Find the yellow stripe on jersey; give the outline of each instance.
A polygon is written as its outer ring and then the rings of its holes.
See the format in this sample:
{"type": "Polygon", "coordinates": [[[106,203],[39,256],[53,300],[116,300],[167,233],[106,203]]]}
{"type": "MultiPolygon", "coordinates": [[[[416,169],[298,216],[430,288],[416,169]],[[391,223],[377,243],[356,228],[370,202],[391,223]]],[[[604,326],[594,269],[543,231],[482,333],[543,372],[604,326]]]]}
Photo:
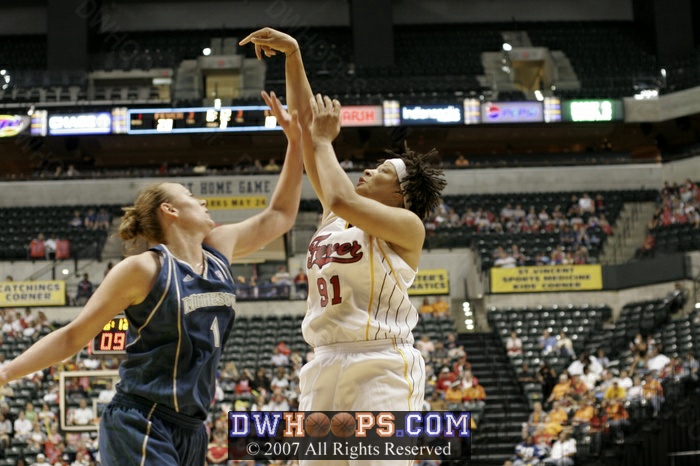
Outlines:
{"type": "Polygon", "coordinates": [[[369,235],[369,250],[370,272],[370,294],[368,307],[367,312],[366,339],[368,342],[369,338],[369,334],[371,319],[371,311],[373,302],[375,277],[374,276],[374,265],[373,242],[373,237],[369,235]]]}
{"type": "Polygon", "coordinates": [[[391,262],[385,253],[379,241],[377,241],[377,245],[382,255],[386,261],[389,266],[391,274],[393,276],[398,287],[402,292],[404,291],[402,288],[397,276],[391,263],[391,262]]]}
{"type": "Polygon", "coordinates": [[[142,456],[140,464],[142,466],[146,465],[145,464],[147,448],[147,443],[149,439],[152,425],[151,418],[157,405],[155,402],[149,413],[147,417],[147,423],[148,421],[146,433],[142,446],[142,456]]]}
{"type": "Polygon", "coordinates": [[[411,400],[413,393],[413,384],[408,376],[408,362],[403,351],[397,346],[395,338],[392,338],[393,347],[398,351],[402,358],[404,362],[404,371],[403,375],[409,387],[408,404],[408,411],[412,411],[411,400]]]}
{"type": "Polygon", "coordinates": [[[174,407],[175,411],[179,413],[179,405],[177,395],[177,371],[181,346],[182,338],[182,325],[181,304],[180,289],[177,280],[175,284],[177,294],[178,310],[178,319],[177,323],[178,327],[178,340],[175,358],[174,368],[173,375],[173,385],[174,407]]]}

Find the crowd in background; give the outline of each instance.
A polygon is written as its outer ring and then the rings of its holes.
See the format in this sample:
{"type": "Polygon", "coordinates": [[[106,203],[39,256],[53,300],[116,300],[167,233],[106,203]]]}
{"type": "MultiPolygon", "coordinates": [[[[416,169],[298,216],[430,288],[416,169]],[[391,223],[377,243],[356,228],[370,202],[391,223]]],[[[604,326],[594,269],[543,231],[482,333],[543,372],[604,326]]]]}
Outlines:
{"type": "MultiPolygon", "coordinates": [[[[664,399],[664,385],[668,380],[686,384],[691,393],[698,389],[700,365],[691,351],[681,358],[665,356],[661,342],[656,342],[651,335],[644,337],[639,333],[629,345],[629,357],[611,361],[601,349],[594,355],[586,352],[576,355],[569,337],[562,331],[557,338],[545,329],[538,341],[538,347],[542,356],[555,355],[568,361],[564,369],[558,372],[543,360],[535,371],[524,364],[517,373],[520,384],[539,383],[542,389],[542,399],[533,403],[533,410],[522,429],[522,442],[517,445],[512,465],[517,466],[535,465],[541,462],[562,465],[572,465],[577,451],[577,442],[589,443],[591,455],[598,457],[605,442],[623,443],[626,429],[630,422],[631,415],[640,418],[657,418],[664,399]]],[[[514,356],[522,355],[522,345],[516,332],[512,332],[506,343],[508,354],[514,356]]]]}
{"type": "Polygon", "coordinates": [[[606,217],[606,206],[604,197],[598,193],[593,199],[587,192],[580,196],[573,194],[567,206],[556,205],[549,208],[532,206],[524,207],[520,204],[507,204],[498,212],[477,208],[469,208],[464,212],[458,212],[443,201],[424,222],[429,236],[439,229],[468,227],[480,234],[516,234],[556,233],[559,239],[550,252],[544,250],[522,251],[516,243],[507,249],[500,245],[492,253],[494,267],[515,267],[525,265],[538,265],[583,264],[591,262],[589,250],[598,247],[606,237],[614,233],[606,217]]]}

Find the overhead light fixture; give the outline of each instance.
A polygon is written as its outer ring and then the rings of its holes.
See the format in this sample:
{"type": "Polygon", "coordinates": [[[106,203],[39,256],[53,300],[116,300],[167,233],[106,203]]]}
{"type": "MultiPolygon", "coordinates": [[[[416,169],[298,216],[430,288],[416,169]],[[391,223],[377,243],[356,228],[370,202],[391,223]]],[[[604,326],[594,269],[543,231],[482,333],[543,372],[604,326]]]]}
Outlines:
{"type": "Polygon", "coordinates": [[[208,56],[211,55],[212,51],[211,49],[207,47],[208,48],[204,48],[202,52],[204,56],[208,56]]]}

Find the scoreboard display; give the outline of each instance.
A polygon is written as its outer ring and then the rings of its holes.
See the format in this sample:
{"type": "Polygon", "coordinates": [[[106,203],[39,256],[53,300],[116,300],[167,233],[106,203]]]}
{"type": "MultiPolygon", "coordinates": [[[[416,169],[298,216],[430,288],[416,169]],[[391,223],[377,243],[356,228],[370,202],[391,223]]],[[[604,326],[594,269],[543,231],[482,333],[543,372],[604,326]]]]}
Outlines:
{"type": "Polygon", "coordinates": [[[245,132],[282,130],[275,117],[267,106],[236,106],[218,108],[210,107],[186,108],[128,109],[127,114],[127,134],[167,134],[217,132],[245,132]]]}
{"type": "Polygon", "coordinates": [[[128,329],[128,322],[125,316],[120,315],[115,317],[108,322],[94,339],[92,343],[92,354],[121,354],[125,353],[126,341],[126,336],[128,329]]]}

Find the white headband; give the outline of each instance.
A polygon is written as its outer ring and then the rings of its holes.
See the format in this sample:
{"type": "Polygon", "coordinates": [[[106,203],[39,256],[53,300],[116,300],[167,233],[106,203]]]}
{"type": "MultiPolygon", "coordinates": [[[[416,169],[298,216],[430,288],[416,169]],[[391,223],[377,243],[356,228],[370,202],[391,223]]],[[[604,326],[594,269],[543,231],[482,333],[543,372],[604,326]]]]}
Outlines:
{"type": "MultiPolygon", "coordinates": [[[[392,158],[385,161],[392,164],[395,168],[398,176],[398,180],[401,188],[405,190],[407,171],[405,162],[400,158],[392,158]]],[[[405,208],[409,208],[410,204],[407,194],[404,194],[403,199],[403,203],[405,208]]]]}

